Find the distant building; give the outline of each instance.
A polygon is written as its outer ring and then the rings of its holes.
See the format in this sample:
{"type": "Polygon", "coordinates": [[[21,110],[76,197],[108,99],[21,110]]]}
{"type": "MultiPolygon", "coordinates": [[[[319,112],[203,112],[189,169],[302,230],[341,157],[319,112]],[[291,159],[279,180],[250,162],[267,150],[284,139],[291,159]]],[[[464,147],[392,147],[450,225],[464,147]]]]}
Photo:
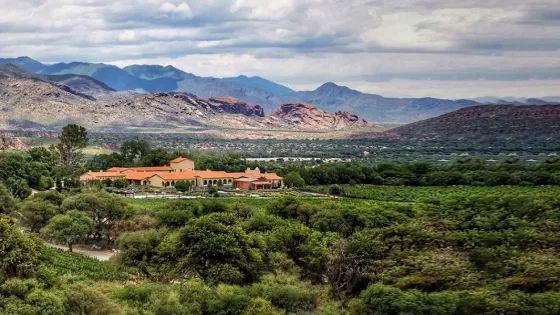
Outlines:
{"type": "Polygon", "coordinates": [[[278,189],[284,187],[283,178],[274,173],[262,173],[258,167],[253,170],[249,168],[244,172],[230,173],[224,171],[202,170],[195,170],[195,165],[194,161],[184,158],[178,158],[170,161],[170,166],[152,167],[138,167],[128,168],[114,167],[105,171],[97,172],[90,171],[80,176],[80,181],[84,184],[89,184],[101,182],[107,179],[125,179],[130,185],[160,187],[158,188],[174,187],[177,182],[182,181],[190,182],[195,187],[202,187],[211,185],[215,186],[222,185],[228,187],[250,190],[269,189],[278,189]]]}

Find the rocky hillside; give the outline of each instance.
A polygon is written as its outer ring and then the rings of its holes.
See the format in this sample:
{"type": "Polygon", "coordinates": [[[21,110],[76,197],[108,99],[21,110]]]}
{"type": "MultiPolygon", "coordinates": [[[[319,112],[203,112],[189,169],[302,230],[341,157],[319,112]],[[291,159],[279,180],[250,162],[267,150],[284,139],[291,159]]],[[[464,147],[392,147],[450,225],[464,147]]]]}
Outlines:
{"type": "Polygon", "coordinates": [[[95,80],[85,76],[57,76],[60,82],[46,81],[51,76],[38,76],[10,65],[0,65],[0,127],[4,129],[35,129],[55,127],[71,122],[76,122],[92,128],[125,126],[158,127],[186,127],[256,129],[315,130],[337,130],[373,127],[365,121],[352,114],[339,112],[332,114],[306,104],[286,104],[276,111],[275,115],[266,116],[262,106],[255,105],[230,97],[197,98],[194,94],[182,93],[166,93],[160,92],[145,94],[110,90],[95,80]],[[78,92],[74,89],[91,93],[93,96],[78,92]]]}
{"type": "Polygon", "coordinates": [[[333,130],[331,129],[339,130],[349,128],[366,127],[370,124],[366,120],[358,118],[356,115],[348,112],[342,112],[338,111],[334,113],[330,113],[317,108],[312,105],[304,103],[291,103],[287,104],[283,104],[272,114],[281,118],[290,124],[308,129],[322,130],[320,129],[333,130]]]}
{"type": "MultiPolygon", "coordinates": [[[[554,140],[560,140],[560,105],[534,105],[530,106],[500,105],[485,105],[465,108],[437,117],[403,126],[387,131],[384,135],[398,138],[423,140],[434,139],[478,140],[483,139],[490,139],[511,140],[515,139],[554,140]]],[[[370,136],[379,137],[378,133],[370,136]]]]}
{"type": "Polygon", "coordinates": [[[4,135],[0,135],[0,150],[22,150],[27,149],[30,147],[28,145],[19,139],[14,137],[4,135]]]}

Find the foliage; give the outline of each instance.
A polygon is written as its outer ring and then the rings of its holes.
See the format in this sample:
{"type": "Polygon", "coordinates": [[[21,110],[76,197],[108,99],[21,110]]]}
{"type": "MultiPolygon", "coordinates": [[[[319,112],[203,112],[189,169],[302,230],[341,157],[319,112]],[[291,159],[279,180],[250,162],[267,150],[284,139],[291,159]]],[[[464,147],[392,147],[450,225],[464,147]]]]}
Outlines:
{"type": "Polygon", "coordinates": [[[239,283],[250,282],[258,277],[258,273],[261,268],[262,254],[254,242],[237,223],[237,219],[232,214],[222,213],[213,213],[194,220],[180,230],[177,243],[172,254],[186,271],[193,272],[211,283],[239,283]]]}
{"type": "Polygon", "coordinates": [[[25,235],[21,231],[19,226],[9,217],[0,214],[0,281],[14,277],[23,277],[32,276],[38,269],[41,257],[39,246],[36,240],[25,235]]]}
{"type": "Polygon", "coordinates": [[[70,253],[72,249],[73,244],[83,241],[93,232],[94,225],[94,221],[90,218],[86,212],[71,210],[64,214],[60,214],[55,216],[49,220],[47,225],[40,231],[45,237],[62,242],[68,245],[70,253]]]}
{"type": "Polygon", "coordinates": [[[190,181],[177,181],[179,182],[175,183],[175,189],[180,192],[185,192],[191,190],[193,185],[190,181]]]}
{"type": "Polygon", "coordinates": [[[0,214],[9,214],[14,211],[15,207],[15,202],[12,197],[12,196],[8,191],[4,185],[0,184],[0,214]]]}
{"type": "Polygon", "coordinates": [[[47,223],[50,219],[56,215],[59,211],[58,207],[52,204],[47,202],[43,202],[39,200],[27,200],[21,204],[19,212],[22,217],[22,221],[23,225],[28,227],[32,232],[38,233],[47,223]]]}
{"type": "Polygon", "coordinates": [[[87,146],[88,142],[87,132],[85,128],[74,124],[70,124],[65,126],[59,136],[59,143],[54,146],[58,155],[59,163],[59,172],[63,179],[67,181],[74,181],[80,174],[82,170],[83,155],[82,150],[87,146]]]}
{"type": "Polygon", "coordinates": [[[291,173],[287,173],[284,177],[284,182],[286,186],[291,188],[298,187],[302,187],[306,184],[304,180],[299,173],[295,172],[289,172],[291,173]]]}
{"type": "Polygon", "coordinates": [[[117,221],[124,218],[127,214],[128,209],[126,201],[121,197],[101,191],[89,191],[84,193],[75,195],[65,199],[61,206],[64,211],[76,210],[86,212],[93,220],[95,225],[94,226],[93,234],[96,239],[107,238],[114,228],[117,221]]]}

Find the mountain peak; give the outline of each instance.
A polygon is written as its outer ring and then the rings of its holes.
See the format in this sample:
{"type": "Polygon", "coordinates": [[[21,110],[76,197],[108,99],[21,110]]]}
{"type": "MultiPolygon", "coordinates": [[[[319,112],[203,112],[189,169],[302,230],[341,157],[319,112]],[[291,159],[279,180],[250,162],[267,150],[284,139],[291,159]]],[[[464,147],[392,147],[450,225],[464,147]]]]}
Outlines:
{"type": "Polygon", "coordinates": [[[336,84],[332,82],[328,82],[318,87],[314,92],[321,94],[335,95],[348,97],[349,96],[355,96],[363,94],[364,93],[358,92],[360,91],[353,90],[345,86],[341,86],[336,84]]]}

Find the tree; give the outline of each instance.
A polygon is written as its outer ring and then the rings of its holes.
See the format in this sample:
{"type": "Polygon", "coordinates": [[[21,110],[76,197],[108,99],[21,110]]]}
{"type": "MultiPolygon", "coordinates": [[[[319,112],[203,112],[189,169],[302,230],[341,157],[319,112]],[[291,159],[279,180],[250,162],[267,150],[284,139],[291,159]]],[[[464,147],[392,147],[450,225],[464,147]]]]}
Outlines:
{"type": "Polygon", "coordinates": [[[56,215],[58,211],[57,207],[50,203],[42,201],[28,200],[23,203],[20,208],[20,213],[22,217],[22,223],[26,226],[30,228],[32,232],[38,233],[47,223],[50,219],[56,215]]]}
{"type": "Polygon", "coordinates": [[[94,220],[95,226],[94,233],[96,238],[107,237],[112,232],[117,221],[125,217],[126,211],[128,209],[126,201],[121,197],[102,191],[98,192],[90,192],[78,194],[65,199],[61,207],[64,211],[77,210],[85,212],[94,220]]]}
{"type": "Polygon", "coordinates": [[[15,207],[15,203],[12,196],[9,192],[4,185],[0,184],[0,214],[9,214],[13,211],[15,207]]]}
{"type": "Polygon", "coordinates": [[[87,146],[88,142],[87,132],[85,128],[74,124],[70,124],[65,126],[59,136],[59,143],[54,147],[58,155],[60,171],[60,174],[63,180],[75,180],[80,175],[83,159],[82,150],[87,146]]]}
{"type": "Polygon", "coordinates": [[[70,252],[72,252],[74,244],[86,240],[90,236],[93,231],[94,225],[93,221],[86,212],[72,210],[64,214],[56,215],[48,221],[48,224],[40,231],[48,238],[53,239],[67,244],[70,252]]]}
{"type": "Polygon", "coordinates": [[[119,253],[116,260],[123,266],[137,267],[147,278],[152,278],[157,275],[158,262],[156,262],[158,255],[158,247],[167,232],[165,229],[159,230],[152,229],[125,233],[120,236],[117,241],[117,245],[119,249],[119,253]]]}
{"type": "Polygon", "coordinates": [[[120,189],[125,188],[128,186],[128,183],[126,179],[120,178],[119,179],[115,179],[113,182],[113,186],[120,189]]]}
{"type": "Polygon", "coordinates": [[[23,200],[24,199],[31,195],[31,189],[28,185],[26,180],[19,178],[17,178],[11,177],[4,181],[5,186],[12,196],[16,197],[23,200]]]}
{"type": "Polygon", "coordinates": [[[41,261],[40,244],[34,239],[23,234],[20,228],[13,219],[4,215],[0,214],[0,279],[8,279],[14,277],[20,277],[31,276],[37,271],[41,261]]]}
{"type": "Polygon", "coordinates": [[[147,156],[150,151],[150,146],[148,142],[144,140],[129,140],[131,141],[126,141],[122,143],[120,150],[121,154],[124,164],[129,165],[135,164],[137,160],[140,160],[147,156]]]}
{"type": "Polygon", "coordinates": [[[227,213],[213,213],[193,220],[179,232],[179,236],[173,255],[183,263],[184,272],[193,271],[202,278],[213,283],[243,283],[255,281],[258,276],[259,267],[262,262],[262,252],[254,247],[252,240],[241,227],[237,225],[237,220],[233,214],[227,213]]]}
{"type": "Polygon", "coordinates": [[[177,191],[181,192],[185,192],[191,190],[192,186],[192,182],[188,181],[178,181],[174,186],[177,191]]]}
{"type": "Polygon", "coordinates": [[[295,172],[291,172],[287,174],[286,174],[284,178],[285,185],[292,188],[297,187],[301,187],[305,185],[305,181],[304,180],[299,173],[295,172]]]}

